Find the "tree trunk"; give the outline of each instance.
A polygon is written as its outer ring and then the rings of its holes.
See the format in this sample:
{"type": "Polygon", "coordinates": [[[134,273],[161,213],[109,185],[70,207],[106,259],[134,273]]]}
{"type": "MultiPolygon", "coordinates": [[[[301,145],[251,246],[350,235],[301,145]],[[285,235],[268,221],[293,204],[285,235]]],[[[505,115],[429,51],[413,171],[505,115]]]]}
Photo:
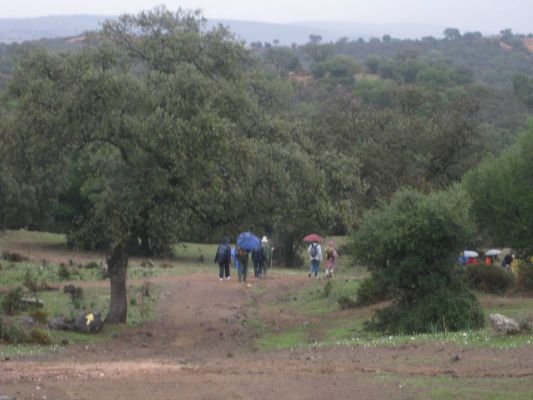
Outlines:
{"type": "Polygon", "coordinates": [[[113,248],[111,256],[107,259],[108,267],[108,272],[110,280],[111,297],[109,310],[105,322],[108,323],[126,323],[127,317],[127,298],[126,283],[128,260],[128,254],[123,244],[119,244],[113,248]]]}

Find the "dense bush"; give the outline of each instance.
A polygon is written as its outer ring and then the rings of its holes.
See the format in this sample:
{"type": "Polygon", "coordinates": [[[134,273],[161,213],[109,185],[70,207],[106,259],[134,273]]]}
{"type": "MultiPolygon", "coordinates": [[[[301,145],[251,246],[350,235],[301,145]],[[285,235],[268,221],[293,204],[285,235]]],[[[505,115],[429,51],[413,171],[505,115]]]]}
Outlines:
{"type": "Polygon", "coordinates": [[[67,280],[71,279],[71,273],[67,266],[63,263],[60,264],[60,265],[57,273],[60,280],[67,280]]]}
{"type": "Polygon", "coordinates": [[[31,330],[29,335],[31,343],[46,345],[51,344],[52,340],[49,334],[49,333],[42,329],[36,328],[35,328],[31,330]]]}
{"type": "Polygon", "coordinates": [[[338,303],[341,310],[343,310],[351,308],[355,308],[357,305],[357,303],[349,297],[344,295],[343,295],[338,298],[338,303]]]}
{"type": "Polygon", "coordinates": [[[471,265],[467,266],[466,271],[468,282],[470,287],[477,290],[493,293],[503,293],[512,287],[514,282],[513,275],[500,266],[479,264],[481,265],[471,265]]]}
{"type": "MultiPolygon", "coordinates": [[[[483,315],[475,297],[468,291],[464,277],[459,268],[454,262],[455,255],[470,241],[474,233],[473,225],[469,215],[470,206],[466,194],[456,187],[445,192],[438,192],[425,196],[409,189],[396,193],[389,204],[368,212],[363,217],[360,227],[353,235],[352,248],[356,259],[366,262],[372,274],[371,278],[379,288],[379,279],[386,277],[393,304],[389,307],[377,312],[372,322],[368,324],[368,329],[375,329],[388,333],[407,333],[456,330],[483,327],[483,315]]],[[[369,298],[368,293],[372,293],[372,284],[366,283],[362,286],[361,299],[369,298]]]]}
{"type": "Polygon", "coordinates": [[[16,325],[11,323],[11,324],[7,323],[0,319],[0,343],[2,342],[16,344],[21,343],[25,343],[29,342],[29,336],[24,330],[20,328],[16,325]]]}
{"type": "Polygon", "coordinates": [[[392,295],[391,291],[390,284],[386,279],[386,274],[375,272],[372,277],[365,278],[361,283],[357,291],[357,304],[362,306],[376,303],[382,301],[391,299],[392,295]]]}
{"type": "Polygon", "coordinates": [[[533,265],[524,261],[520,261],[522,262],[518,263],[515,269],[517,288],[518,290],[526,292],[533,292],[533,265]]]}
{"type": "Polygon", "coordinates": [[[18,287],[7,292],[2,302],[2,308],[7,315],[13,315],[25,309],[25,305],[22,301],[22,288],[18,287]]]}
{"type": "Polygon", "coordinates": [[[378,310],[373,320],[366,324],[367,329],[380,331],[387,334],[408,334],[420,332],[440,332],[455,331],[467,329],[476,329],[484,326],[484,318],[480,305],[473,295],[467,291],[463,292],[448,289],[444,289],[438,292],[427,295],[411,303],[397,303],[387,308],[378,310]]]}

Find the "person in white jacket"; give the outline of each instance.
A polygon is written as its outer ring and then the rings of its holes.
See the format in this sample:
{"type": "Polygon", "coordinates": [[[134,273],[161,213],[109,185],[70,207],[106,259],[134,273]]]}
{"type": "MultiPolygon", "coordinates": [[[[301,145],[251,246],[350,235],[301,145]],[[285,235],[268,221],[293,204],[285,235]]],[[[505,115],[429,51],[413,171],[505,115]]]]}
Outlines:
{"type": "Polygon", "coordinates": [[[317,242],[313,242],[308,248],[308,252],[310,259],[311,264],[309,273],[309,277],[313,276],[317,278],[318,278],[319,269],[320,265],[320,261],[322,258],[322,252],[320,244],[317,242]]]}

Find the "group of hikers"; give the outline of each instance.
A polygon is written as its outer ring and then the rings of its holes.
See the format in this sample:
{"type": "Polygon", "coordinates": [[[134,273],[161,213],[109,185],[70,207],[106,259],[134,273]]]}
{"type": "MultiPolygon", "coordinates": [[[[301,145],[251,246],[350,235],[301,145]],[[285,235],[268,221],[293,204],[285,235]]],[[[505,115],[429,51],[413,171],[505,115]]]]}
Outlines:
{"type": "Polygon", "coordinates": [[[272,267],[272,254],[274,249],[270,245],[266,236],[262,236],[261,245],[249,251],[241,247],[237,246],[231,247],[230,242],[228,237],[224,237],[217,250],[214,261],[219,264],[219,280],[230,280],[230,264],[232,263],[237,271],[239,282],[247,282],[249,258],[250,252],[254,270],[254,277],[259,278],[265,277],[267,273],[267,268],[272,267]]]}
{"type": "MultiPolygon", "coordinates": [[[[264,235],[261,241],[261,245],[249,251],[236,245],[237,246],[231,247],[229,237],[224,237],[217,250],[214,261],[219,264],[219,280],[231,280],[230,269],[230,264],[233,263],[238,275],[238,281],[247,282],[249,258],[251,253],[254,270],[254,277],[259,278],[267,277],[267,269],[272,267],[272,257],[274,248],[270,244],[267,237],[264,235]]],[[[335,271],[335,264],[338,257],[338,253],[331,239],[323,253],[320,243],[317,241],[311,243],[307,250],[310,262],[309,277],[319,277],[320,264],[324,255],[325,265],[325,277],[332,277],[335,271]]]]}

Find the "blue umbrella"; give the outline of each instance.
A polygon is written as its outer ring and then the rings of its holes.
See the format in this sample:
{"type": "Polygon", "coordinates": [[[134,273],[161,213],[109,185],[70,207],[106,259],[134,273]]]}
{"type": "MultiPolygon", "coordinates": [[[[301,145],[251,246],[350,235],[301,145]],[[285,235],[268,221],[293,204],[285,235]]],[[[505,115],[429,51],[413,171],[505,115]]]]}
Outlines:
{"type": "Polygon", "coordinates": [[[244,232],[238,235],[236,242],[239,247],[244,249],[248,251],[250,251],[256,248],[260,247],[261,243],[260,239],[256,236],[253,234],[249,232],[244,232]]]}

